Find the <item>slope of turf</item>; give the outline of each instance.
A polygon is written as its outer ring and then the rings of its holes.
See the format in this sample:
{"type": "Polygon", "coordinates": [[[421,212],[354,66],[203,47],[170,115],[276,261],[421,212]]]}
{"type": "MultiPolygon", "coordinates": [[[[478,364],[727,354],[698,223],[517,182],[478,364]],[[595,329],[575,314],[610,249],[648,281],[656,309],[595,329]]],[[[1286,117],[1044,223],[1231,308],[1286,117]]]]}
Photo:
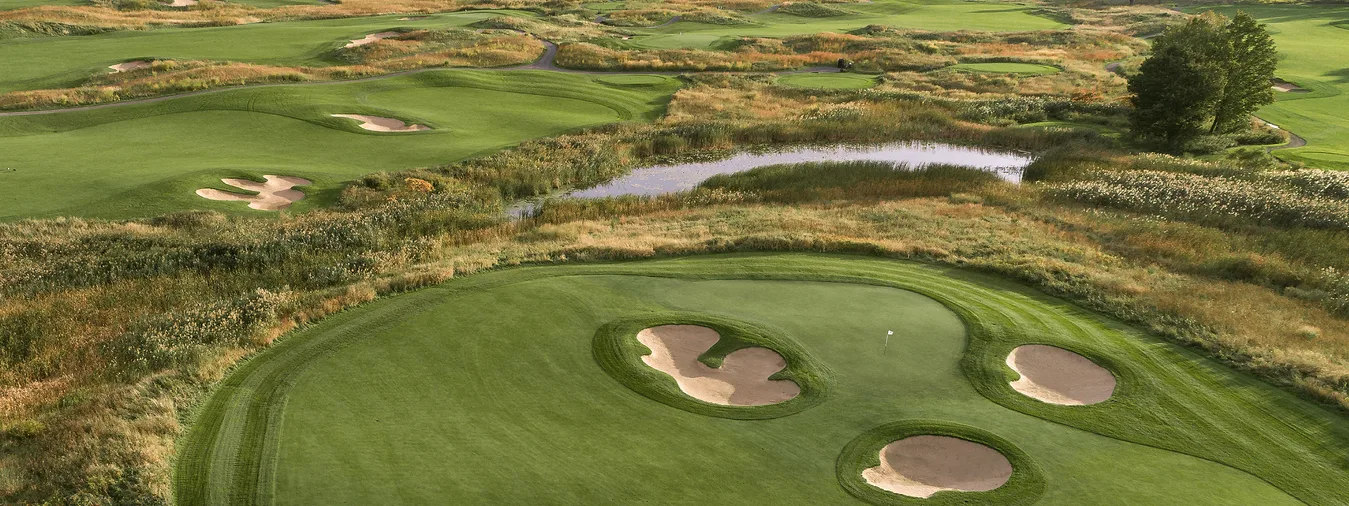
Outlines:
{"type": "Polygon", "coordinates": [[[315,182],[295,209],[300,211],[325,203],[342,181],[371,172],[437,165],[583,126],[620,121],[640,121],[655,118],[678,83],[672,80],[650,86],[616,87],[593,82],[589,76],[540,71],[497,72],[445,70],[356,82],[243,88],[157,102],[51,114],[0,118],[0,218],[57,215],[132,217],[192,208],[254,213],[240,203],[207,201],[192,193],[198,188],[231,189],[218,182],[221,177],[259,177],[265,174],[300,176],[315,182]],[[338,112],[399,118],[433,127],[431,131],[397,134],[362,131],[354,121],[329,117],[338,112]]]}
{"type": "Polygon", "coordinates": [[[0,11],[47,5],[64,6],[85,5],[89,5],[93,2],[86,0],[0,0],[0,11]]]}
{"type": "Polygon", "coordinates": [[[1278,76],[1310,91],[1310,93],[1277,93],[1275,103],[1258,111],[1260,117],[1300,135],[1308,141],[1307,147],[1276,151],[1279,157],[1303,162],[1319,168],[1349,170],[1349,93],[1349,50],[1349,5],[1283,5],[1277,6],[1243,5],[1236,7],[1214,9],[1228,16],[1234,15],[1237,10],[1245,11],[1269,26],[1280,53],[1278,76]]]}
{"type": "Polygon", "coordinates": [[[947,67],[947,69],[957,71],[979,73],[998,73],[1032,75],[1046,75],[1061,72],[1057,67],[1046,65],[1012,62],[992,62],[990,63],[963,63],[947,67]]]}
{"type": "Polygon", "coordinates": [[[225,60],[274,65],[328,65],[331,53],[350,41],[371,33],[400,28],[437,28],[462,27],[483,19],[502,15],[529,16],[534,14],[522,11],[466,11],[428,15],[424,19],[400,20],[398,15],[306,21],[264,23],[236,26],[201,28],[170,28],[136,31],[121,31],[97,35],[66,37],[49,37],[0,40],[0,62],[4,62],[4,72],[0,72],[0,93],[17,90],[72,87],[95,74],[108,72],[107,66],[130,60],[155,58],[225,60]]]}
{"type": "Polygon", "coordinates": [[[877,82],[875,77],[855,74],[839,73],[807,73],[805,74],[793,74],[784,76],[777,81],[781,84],[797,87],[831,89],[861,89],[875,86],[877,82]]]}
{"type": "Polygon", "coordinates": [[[524,268],[474,276],[372,303],[298,332],[236,369],[198,411],[195,424],[182,445],[175,485],[180,504],[411,504],[438,502],[473,504],[750,504],[856,504],[835,475],[844,447],[880,425],[910,421],[965,427],[1019,448],[1045,477],[1040,504],[1300,504],[1334,504],[1349,481],[1349,424],[1333,414],[1170,344],[1011,283],[980,275],[895,261],[816,255],[730,255],[631,263],[524,268]],[[801,344],[808,359],[833,372],[823,401],[790,416],[763,420],[734,420],[697,414],[646,398],[602,371],[591,351],[592,336],[611,321],[692,313],[745,322],[801,344]],[[1026,343],[1054,344],[1080,352],[1115,371],[1121,382],[1112,401],[1081,407],[1052,406],[1027,399],[1006,385],[1017,376],[1003,362],[1009,350],[1026,343]],[[888,329],[896,332],[885,350],[882,341],[888,329]]]}
{"type": "Polygon", "coordinates": [[[763,12],[748,16],[755,24],[723,25],[689,22],[677,22],[657,28],[635,30],[643,35],[632,40],[634,46],[651,48],[706,48],[724,37],[778,37],[825,32],[849,32],[872,24],[939,31],[1010,31],[1058,29],[1065,26],[1055,21],[1033,14],[1033,8],[1015,4],[972,2],[948,0],[918,1],[878,0],[871,3],[851,3],[840,7],[854,13],[840,16],[808,17],[776,12],[763,12]]]}

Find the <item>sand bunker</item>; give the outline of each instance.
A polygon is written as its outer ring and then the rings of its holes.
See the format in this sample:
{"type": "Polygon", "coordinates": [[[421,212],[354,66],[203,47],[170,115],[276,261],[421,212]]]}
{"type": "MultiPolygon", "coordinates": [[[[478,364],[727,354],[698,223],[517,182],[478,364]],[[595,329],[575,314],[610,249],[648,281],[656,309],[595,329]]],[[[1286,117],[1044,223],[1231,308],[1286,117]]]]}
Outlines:
{"type": "Polygon", "coordinates": [[[1273,79],[1271,86],[1275,91],[1284,92],[1291,92],[1296,93],[1309,91],[1293,83],[1279,79],[1273,79]]]}
{"type": "Polygon", "coordinates": [[[1026,345],[1015,348],[1008,356],[1005,363],[1021,375],[1020,379],[1009,384],[1018,392],[1046,403],[1065,405],[1085,405],[1098,403],[1109,399],[1113,394],[1117,381],[1111,372],[1080,355],[1057,347],[1042,345],[1026,345]]]}
{"type": "Polygon", "coordinates": [[[421,20],[426,19],[429,17],[427,16],[410,16],[406,17],[402,17],[398,18],[400,20],[421,20]]]}
{"type": "Polygon", "coordinates": [[[408,124],[400,120],[394,118],[349,114],[332,114],[333,117],[352,119],[363,122],[358,126],[363,129],[372,131],[385,132],[405,132],[430,130],[428,126],[417,124],[408,124]]]}
{"type": "Polygon", "coordinates": [[[108,67],[114,73],[132,71],[151,67],[151,61],[131,61],[113,65],[108,67]]]}
{"type": "Polygon", "coordinates": [[[880,466],[865,469],[862,474],[867,483],[887,491],[911,497],[926,498],[943,491],[979,492],[993,490],[1005,484],[1014,470],[1007,458],[993,448],[959,438],[929,435],[918,435],[892,442],[880,450],[880,466]]]}
{"type": "Polygon", "coordinates": [[[169,5],[175,7],[185,7],[192,6],[198,4],[198,0],[173,0],[169,5]]]}
{"type": "Polygon", "coordinates": [[[351,48],[365,45],[384,39],[400,35],[400,33],[398,32],[387,31],[370,34],[360,39],[354,39],[344,46],[344,48],[351,48]]]}
{"type": "Polygon", "coordinates": [[[224,178],[220,180],[229,185],[246,190],[258,192],[256,195],[241,194],[213,189],[197,189],[196,194],[206,199],[224,201],[242,201],[249,202],[249,207],[254,209],[271,211],[284,209],[305,197],[303,192],[293,189],[294,186],[303,186],[313,184],[309,181],[302,178],[286,176],[264,175],[265,183],[242,179],[224,178]]]}
{"type": "Polygon", "coordinates": [[[792,381],[767,379],[788,365],[776,351],[760,347],[754,347],[737,350],[727,355],[720,368],[712,368],[698,361],[698,357],[720,340],[719,334],[711,328],[689,325],[666,325],[645,329],[638,333],[637,339],[653,351],[641,358],[645,364],[673,377],[682,391],[694,398],[714,404],[741,406],[755,406],[779,403],[796,397],[800,392],[800,387],[792,381]]]}

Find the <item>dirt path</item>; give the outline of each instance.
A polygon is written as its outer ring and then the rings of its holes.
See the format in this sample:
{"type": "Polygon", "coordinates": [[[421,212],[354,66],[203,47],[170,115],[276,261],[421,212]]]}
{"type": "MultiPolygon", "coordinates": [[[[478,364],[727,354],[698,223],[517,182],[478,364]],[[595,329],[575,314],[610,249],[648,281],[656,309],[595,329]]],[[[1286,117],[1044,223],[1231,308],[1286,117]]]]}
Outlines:
{"type": "Polygon", "coordinates": [[[677,71],[607,70],[584,70],[559,67],[554,63],[559,46],[549,41],[541,41],[545,46],[545,53],[534,63],[509,67],[439,67],[416,69],[369,77],[344,80],[257,84],[216,88],[161,96],[66,108],[0,112],[0,117],[28,116],[86,111],[117,107],[155,103],[173,99],[204,95],[242,89],[349,83],[372,81],[428,72],[447,71],[544,71],[591,75],[679,75],[703,72],[716,73],[761,74],[785,75],[818,72],[842,72],[834,67],[809,67],[800,69],[783,71],[677,71]]]}

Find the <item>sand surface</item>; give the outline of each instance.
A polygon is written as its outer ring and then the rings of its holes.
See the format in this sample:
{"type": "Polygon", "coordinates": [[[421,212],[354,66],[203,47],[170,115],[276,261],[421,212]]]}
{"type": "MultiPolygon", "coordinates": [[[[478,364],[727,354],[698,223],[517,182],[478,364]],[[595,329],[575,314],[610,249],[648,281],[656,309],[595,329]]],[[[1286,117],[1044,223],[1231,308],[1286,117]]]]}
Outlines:
{"type": "Polygon", "coordinates": [[[1291,82],[1276,80],[1271,86],[1275,91],[1284,92],[1305,92],[1308,91],[1291,82]]]}
{"type": "Polygon", "coordinates": [[[386,31],[366,35],[366,36],[360,39],[354,39],[344,46],[346,48],[352,48],[372,43],[384,39],[400,35],[399,32],[386,31]]]}
{"type": "Polygon", "coordinates": [[[249,208],[272,211],[284,209],[305,197],[303,192],[293,189],[294,186],[305,186],[313,183],[303,178],[287,176],[264,175],[266,182],[262,183],[244,179],[224,178],[220,180],[229,185],[246,190],[258,192],[256,195],[243,194],[223,191],[214,189],[197,189],[196,194],[206,199],[224,201],[238,201],[249,202],[249,208]]]}
{"type": "Polygon", "coordinates": [[[428,126],[417,124],[408,124],[400,120],[393,118],[351,114],[332,114],[333,117],[352,119],[363,122],[358,126],[363,129],[372,131],[385,132],[405,132],[430,130],[428,126]]]}
{"type": "Polygon", "coordinates": [[[149,61],[131,61],[113,65],[108,67],[113,73],[122,72],[127,72],[150,67],[152,63],[149,61]]]}
{"type": "Polygon", "coordinates": [[[192,6],[198,4],[198,0],[174,0],[168,5],[175,7],[185,7],[192,6]]]}
{"type": "Polygon", "coordinates": [[[862,474],[867,483],[890,492],[912,497],[926,498],[943,491],[958,491],[973,492],[993,490],[1005,484],[1013,472],[1010,462],[998,450],[973,442],[948,436],[918,435],[892,442],[880,450],[880,466],[865,469],[862,474]]]}
{"type": "Polygon", "coordinates": [[[1018,392],[1046,403],[1065,405],[1087,405],[1104,401],[1112,397],[1117,381],[1111,372],[1080,355],[1057,347],[1042,345],[1026,345],[1015,348],[1008,356],[1005,363],[1022,376],[1018,380],[1009,384],[1018,392]]]}
{"type": "Polygon", "coordinates": [[[653,351],[642,357],[644,363],[673,377],[682,391],[694,398],[714,404],[741,406],[755,406],[779,403],[795,397],[801,392],[799,386],[792,381],[767,379],[788,365],[776,351],[760,347],[754,347],[737,350],[727,355],[720,368],[712,368],[698,361],[698,357],[719,341],[720,337],[716,331],[705,327],[689,325],[666,325],[645,329],[638,333],[637,339],[653,351]]]}

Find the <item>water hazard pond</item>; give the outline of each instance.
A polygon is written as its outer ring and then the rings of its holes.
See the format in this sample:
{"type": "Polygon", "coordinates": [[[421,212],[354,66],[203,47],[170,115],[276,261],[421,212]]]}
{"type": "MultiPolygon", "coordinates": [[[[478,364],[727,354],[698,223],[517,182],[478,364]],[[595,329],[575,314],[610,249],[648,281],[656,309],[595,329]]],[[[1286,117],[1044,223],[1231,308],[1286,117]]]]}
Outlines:
{"type": "MultiPolygon", "coordinates": [[[[902,164],[914,168],[935,164],[947,164],[965,166],[989,171],[1010,182],[1019,183],[1024,169],[1034,158],[1027,154],[937,143],[905,142],[868,146],[807,147],[763,153],[742,153],[717,161],[652,166],[637,169],[628,175],[596,187],[566,193],[561,197],[582,198],[597,198],[629,195],[652,196],[694,189],[701,182],[715,175],[736,173],[764,166],[816,162],[874,161],[902,164]]],[[[509,212],[514,216],[528,215],[535,206],[533,202],[515,205],[509,212]]]]}

